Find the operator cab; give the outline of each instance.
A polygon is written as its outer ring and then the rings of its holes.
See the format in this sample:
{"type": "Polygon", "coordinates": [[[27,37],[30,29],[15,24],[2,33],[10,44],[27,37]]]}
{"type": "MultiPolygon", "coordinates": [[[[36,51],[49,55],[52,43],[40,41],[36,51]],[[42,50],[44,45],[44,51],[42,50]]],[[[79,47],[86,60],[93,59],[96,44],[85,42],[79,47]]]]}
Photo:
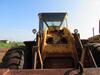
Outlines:
{"type": "Polygon", "coordinates": [[[65,35],[66,34],[65,31],[66,31],[67,27],[67,13],[40,13],[39,16],[39,20],[40,18],[39,23],[39,29],[41,33],[40,32],[41,38],[44,37],[43,39],[45,40],[44,43],[46,41],[47,44],[67,44],[68,42],[68,40],[65,35]],[[66,29],[64,29],[65,27],[66,29]]]}
{"type": "Polygon", "coordinates": [[[39,20],[40,18],[39,22],[40,20],[39,24],[40,22],[39,26],[39,30],[49,29],[50,30],[60,30],[60,28],[65,27],[67,27],[67,18],[66,17],[67,13],[39,13],[39,20]]]}

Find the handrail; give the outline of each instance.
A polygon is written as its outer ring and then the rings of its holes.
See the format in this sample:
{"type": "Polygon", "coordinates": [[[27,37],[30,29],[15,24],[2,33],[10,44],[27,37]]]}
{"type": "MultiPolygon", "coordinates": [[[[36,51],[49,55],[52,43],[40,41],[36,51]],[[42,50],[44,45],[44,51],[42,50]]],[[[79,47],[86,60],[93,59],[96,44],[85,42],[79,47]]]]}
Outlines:
{"type": "Polygon", "coordinates": [[[92,54],[92,53],[88,47],[89,51],[89,53],[93,62],[93,63],[95,66],[96,69],[97,67],[97,65],[92,54]]]}

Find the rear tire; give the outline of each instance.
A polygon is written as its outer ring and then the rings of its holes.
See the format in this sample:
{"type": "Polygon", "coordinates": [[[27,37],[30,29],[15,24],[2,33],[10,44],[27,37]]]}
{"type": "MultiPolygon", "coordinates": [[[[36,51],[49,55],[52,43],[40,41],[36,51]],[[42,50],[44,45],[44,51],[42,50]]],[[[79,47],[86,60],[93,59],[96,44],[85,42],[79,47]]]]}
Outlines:
{"type": "Polygon", "coordinates": [[[100,67],[100,43],[92,43],[91,45],[90,43],[90,48],[95,60],[98,67],[100,67]]]}
{"type": "Polygon", "coordinates": [[[16,69],[23,69],[24,65],[24,52],[23,47],[19,47],[17,48],[13,48],[8,50],[8,51],[3,58],[2,61],[3,68],[16,69]]]}

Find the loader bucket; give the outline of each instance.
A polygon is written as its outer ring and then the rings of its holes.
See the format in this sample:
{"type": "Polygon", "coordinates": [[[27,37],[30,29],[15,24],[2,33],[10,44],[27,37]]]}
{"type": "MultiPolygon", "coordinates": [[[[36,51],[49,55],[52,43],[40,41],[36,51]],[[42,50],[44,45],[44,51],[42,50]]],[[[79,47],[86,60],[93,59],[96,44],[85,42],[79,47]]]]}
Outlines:
{"type": "MultiPolygon", "coordinates": [[[[37,70],[31,69],[27,69],[17,70],[11,69],[13,70],[7,69],[0,69],[0,75],[52,75],[50,74],[55,75],[76,75],[78,72],[78,70],[70,69],[35,69],[37,70]]],[[[77,74],[80,75],[100,75],[100,69],[98,68],[99,69],[93,68],[85,68],[83,74],[77,74]]]]}

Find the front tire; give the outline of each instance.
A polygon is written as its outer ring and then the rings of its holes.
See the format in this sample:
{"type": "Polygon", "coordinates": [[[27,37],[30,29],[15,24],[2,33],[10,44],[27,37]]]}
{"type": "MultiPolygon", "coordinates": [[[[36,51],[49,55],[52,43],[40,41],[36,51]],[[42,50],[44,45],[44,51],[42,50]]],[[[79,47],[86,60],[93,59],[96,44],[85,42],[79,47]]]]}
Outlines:
{"type": "Polygon", "coordinates": [[[23,69],[24,67],[24,52],[23,47],[19,47],[17,48],[13,48],[9,49],[3,58],[2,61],[3,68],[16,69],[23,69]]]}

